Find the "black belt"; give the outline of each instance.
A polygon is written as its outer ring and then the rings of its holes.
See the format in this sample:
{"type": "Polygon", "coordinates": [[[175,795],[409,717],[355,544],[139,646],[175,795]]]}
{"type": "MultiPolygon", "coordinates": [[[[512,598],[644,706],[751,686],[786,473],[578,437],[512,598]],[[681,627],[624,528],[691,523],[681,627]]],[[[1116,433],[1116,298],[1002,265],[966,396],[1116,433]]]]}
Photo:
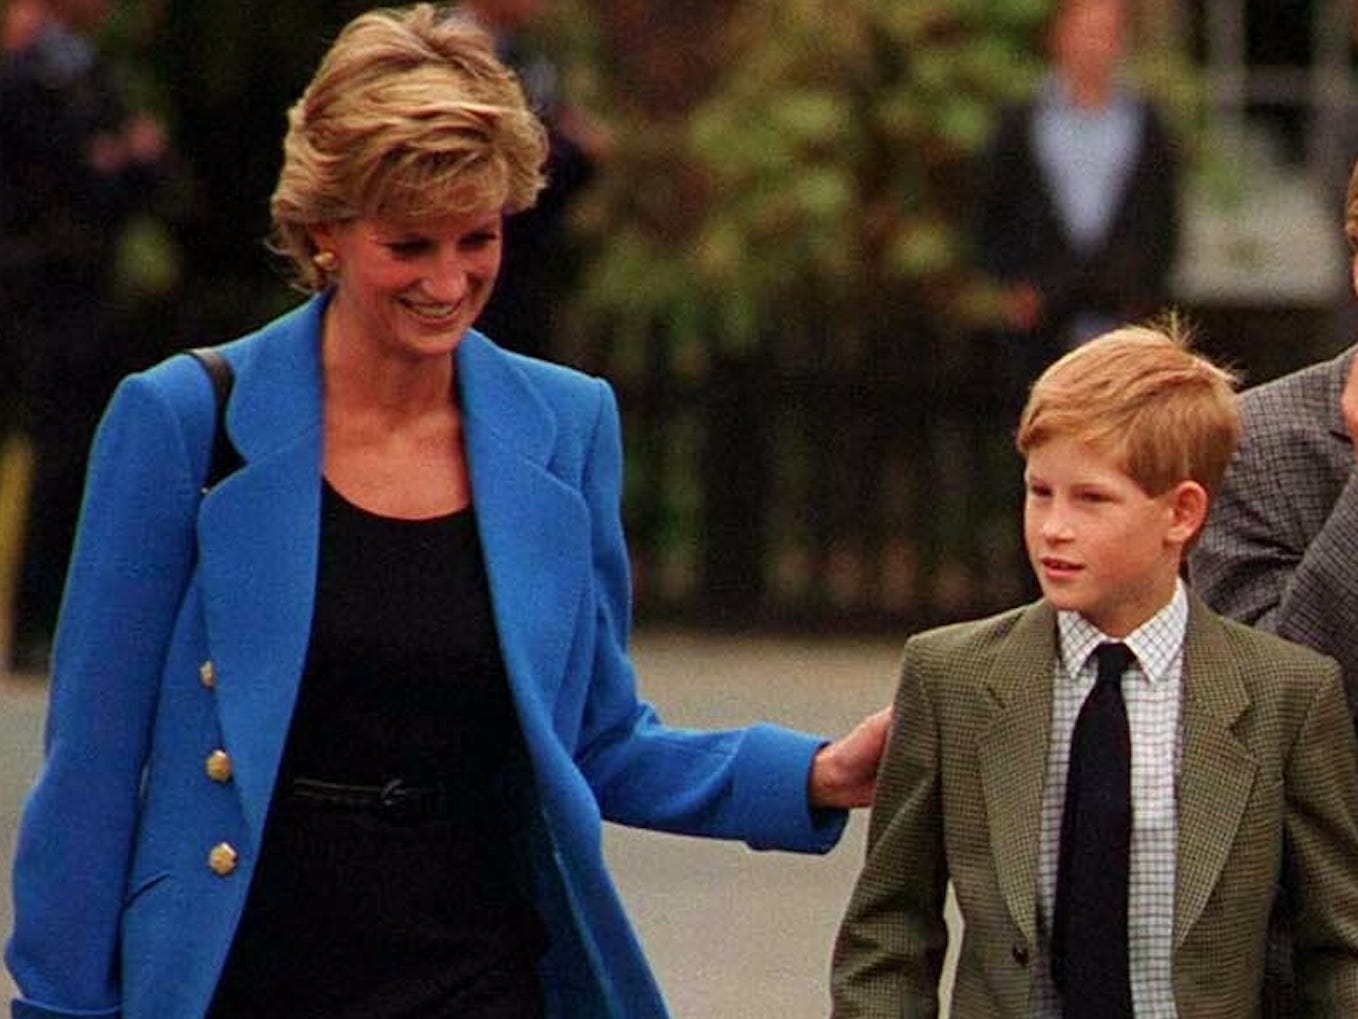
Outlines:
{"type": "Polygon", "coordinates": [[[393,824],[412,824],[452,817],[454,799],[445,784],[413,785],[400,778],[394,779],[382,785],[354,785],[304,778],[292,778],[290,788],[292,798],[338,808],[371,813],[393,824]]]}

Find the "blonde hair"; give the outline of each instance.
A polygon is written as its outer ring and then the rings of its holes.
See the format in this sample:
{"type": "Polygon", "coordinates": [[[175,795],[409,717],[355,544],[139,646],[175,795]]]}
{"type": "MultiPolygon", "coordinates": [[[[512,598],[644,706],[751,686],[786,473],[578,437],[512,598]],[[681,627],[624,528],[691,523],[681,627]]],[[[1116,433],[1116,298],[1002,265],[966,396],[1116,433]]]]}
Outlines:
{"type": "Polygon", "coordinates": [[[497,209],[509,214],[531,206],[543,186],[547,143],[544,127],[530,109],[516,76],[495,57],[489,39],[481,29],[426,2],[407,8],[375,9],[352,20],[335,40],[305,92],[289,111],[283,166],[270,205],[273,222],[272,248],[292,262],[300,288],[319,290],[327,280],[312,260],[316,250],[310,227],[371,216],[409,221],[497,209]]]}
{"type": "Polygon", "coordinates": [[[1235,398],[1236,374],[1191,351],[1191,335],[1177,318],[1171,317],[1159,326],[1129,326],[1111,331],[1069,352],[1048,368],[1035,383],[1021,417],[1015,443],[1022,454],[1056,437],[1068,437],[1110,452],[1134,481],[1150,495],[1159,495],[1185,479],[1200,483],[1211,498],[1219,488],[1240,434],[1240,420],[1235,398]]]}

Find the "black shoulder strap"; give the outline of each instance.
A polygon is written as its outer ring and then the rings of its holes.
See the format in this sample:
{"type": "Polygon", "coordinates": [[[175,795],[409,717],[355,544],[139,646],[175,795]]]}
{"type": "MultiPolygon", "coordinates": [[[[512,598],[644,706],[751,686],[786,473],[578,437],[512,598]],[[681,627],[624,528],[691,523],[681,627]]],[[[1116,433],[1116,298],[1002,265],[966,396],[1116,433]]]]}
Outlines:
{"type": "Polygon", "coordinates": [[[212,453],[208,471],[202,486],[203,492],[207,491],[243,464],[243,459],[227,434],[225,424],[226,407],[233,386],[234,378],[231,365],[216,348],[202,347],[187,351],[200,365],[208,376],[213,386],[216,402],[216,419],[212,453]]]}

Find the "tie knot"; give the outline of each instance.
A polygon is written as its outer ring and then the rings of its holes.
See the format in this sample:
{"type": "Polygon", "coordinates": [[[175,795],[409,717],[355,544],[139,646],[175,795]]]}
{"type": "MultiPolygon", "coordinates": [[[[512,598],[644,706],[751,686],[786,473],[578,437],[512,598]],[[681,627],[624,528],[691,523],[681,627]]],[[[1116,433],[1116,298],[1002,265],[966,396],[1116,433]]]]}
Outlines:
{"type": "Polygon", "coordinates": [[[1095,654],[1097,665],[1097,683],[1119,683],[1124,672],[1136,658],[1126,644],[1119,642],[1105,642],[1096,647],[1095,654]]]}

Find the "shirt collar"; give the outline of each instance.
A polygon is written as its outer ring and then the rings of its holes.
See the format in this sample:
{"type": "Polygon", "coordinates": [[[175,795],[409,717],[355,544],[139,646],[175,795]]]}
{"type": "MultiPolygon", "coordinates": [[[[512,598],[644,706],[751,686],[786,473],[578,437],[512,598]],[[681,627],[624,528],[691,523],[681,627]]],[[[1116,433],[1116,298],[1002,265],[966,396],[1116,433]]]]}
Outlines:
{"type": "MultiPolygon", "coordinates": [[[[1176,579],[1175,590],[1169,602],[1148,620],[1121,640],[1135,655],[1140,670],[1153,685],[1163,682],[1181,655],[1188,619],[1188,601],[1182,580],[1176,579]]],[[[1117,640],[1103,633],[1080,614],[1073,611],[1059,611],[1057,617],[1061,663],[1067,677],[1077,680],[1092,668],[1091,657],[1100,643],[1117,640]]]]}

